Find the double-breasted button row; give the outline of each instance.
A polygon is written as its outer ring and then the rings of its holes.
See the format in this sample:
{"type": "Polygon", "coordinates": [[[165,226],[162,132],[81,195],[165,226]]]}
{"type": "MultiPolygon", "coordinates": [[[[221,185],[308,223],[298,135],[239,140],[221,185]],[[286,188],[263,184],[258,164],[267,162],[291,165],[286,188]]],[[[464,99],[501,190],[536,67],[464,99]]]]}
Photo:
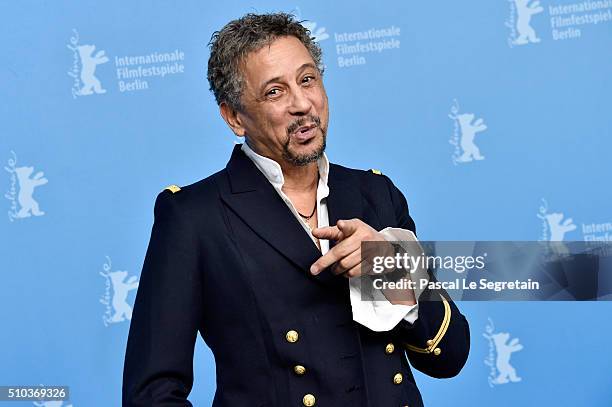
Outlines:
{"type": "MultiPolygon", "coordinates": [[[[299,337],[299,335],[297,331],[293,330],[289,330],[285,335],[287,342],[292,343],[294,343],[298,341],[299,337]]],[[[306,368],[304,366],[300,365],[295,365],[293,369],[296,374],[298,375],[302,375],[306,372],[306,368]]]]}
{"type": "MultiPolygon", "coordinates": [[[[299,333],[295,330],[290,330],[286,332],[285,337],[286,341],[290,343],[296,343],[299,338],[299,333]]],[[[316,400],[313,394],[309,393],[303,396],[302,402],[304,406],[309,407],[315,406],[316,400]]],[[[293,368],[294,373],[299,376],[306,374],[306,368],[302,365],[297,364],[293,368]]]]}
{"type": "MultiPolygon", "coordinates": [[[[394,375],[392,379],[393,383],[398,385],[402,383],[403,379],[403,375],[399,372],[394,375]]],[[[395,351],[395,347],[393,343],[388,343],[385,347],[385,353],[387,354],[391,354],[395,351]]]]}

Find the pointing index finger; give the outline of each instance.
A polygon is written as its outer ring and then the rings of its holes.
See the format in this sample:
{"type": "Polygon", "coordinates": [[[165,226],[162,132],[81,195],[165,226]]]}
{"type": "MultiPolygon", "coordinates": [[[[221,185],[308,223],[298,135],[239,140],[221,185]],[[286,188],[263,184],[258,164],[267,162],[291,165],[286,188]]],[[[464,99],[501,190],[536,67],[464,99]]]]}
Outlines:
{"type": "Polygon", "coordinates": [[[316,275],[322,270],[332,265],[355,251],[360,249],[360,242],[359,242],[349,237],[344,239],[332,248],[324,255],[319,258],[310,268],[311,273],[316,275]]]}
{"type": "Polygon", "coordinates": [[[310,271],[313,275],[317,275],[322,270],[330,266],[336,262],[341,258],[335,249],[334,251],[335,247],[328,251],[325,255],[321,256],[316,262],[311,265],[310,271]]]}

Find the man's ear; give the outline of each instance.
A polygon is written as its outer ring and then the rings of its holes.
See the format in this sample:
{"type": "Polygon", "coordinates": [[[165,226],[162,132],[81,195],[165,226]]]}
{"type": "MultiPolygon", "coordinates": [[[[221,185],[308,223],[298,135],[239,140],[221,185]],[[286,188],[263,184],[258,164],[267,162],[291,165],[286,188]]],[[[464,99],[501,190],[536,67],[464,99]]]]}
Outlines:
{"type": "Polygon", "coordinates": [[[244,137],[246,131],[244,127],[242,126],[242,122],[239,116],[237,111],[229,106],[226,102],[223,102],[219,105],[220,113],[224,120],[232,130],[236,136],[240,137],[244,137]]]}

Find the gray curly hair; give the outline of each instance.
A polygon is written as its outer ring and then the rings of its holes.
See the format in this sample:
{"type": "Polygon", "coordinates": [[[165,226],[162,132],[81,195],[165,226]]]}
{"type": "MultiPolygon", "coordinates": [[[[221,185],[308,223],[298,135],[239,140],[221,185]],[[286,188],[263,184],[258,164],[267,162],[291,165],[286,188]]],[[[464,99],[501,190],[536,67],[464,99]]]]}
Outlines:
{"type": "Polygon", "coordinates": [[[323,73],[322,58],[322,52],[320,47],[311,36],[310,31],[303,26],[293,15],[285,13],[253,14],[249,13],[238,19],[231,21],[220,30],[213,33],[209,45],[211,53],[208,62],[208,68],[207,77],[210,85],[210,89],[214,94],[217,104],[224,102],[232,109],[240,111],[243,107],[241,102],[244,80],[239,68],[248,54],[270,44],[279,37],[286,36],[294,36],[302,42],[309,52],[320,72],[323,73]]]}

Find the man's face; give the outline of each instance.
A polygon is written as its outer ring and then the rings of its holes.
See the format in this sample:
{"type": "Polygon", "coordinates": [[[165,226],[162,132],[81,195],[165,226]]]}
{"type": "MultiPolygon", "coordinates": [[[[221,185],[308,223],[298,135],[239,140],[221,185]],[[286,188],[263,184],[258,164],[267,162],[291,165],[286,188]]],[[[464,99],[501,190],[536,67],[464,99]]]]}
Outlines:
{"type": "Polygon", "coordinates": [[[236,114],[241,127],[238,132],[248,137],[249,143],[259,154],[293,165],[304,165],[317,160],[323,154],[328,123],[328,101],[321,75],[307,49],[296,37],[288,36],[276,39],[269,45],[247,55],[241,69],[244,80],[242,100],[243,109],[236,114]]]}

